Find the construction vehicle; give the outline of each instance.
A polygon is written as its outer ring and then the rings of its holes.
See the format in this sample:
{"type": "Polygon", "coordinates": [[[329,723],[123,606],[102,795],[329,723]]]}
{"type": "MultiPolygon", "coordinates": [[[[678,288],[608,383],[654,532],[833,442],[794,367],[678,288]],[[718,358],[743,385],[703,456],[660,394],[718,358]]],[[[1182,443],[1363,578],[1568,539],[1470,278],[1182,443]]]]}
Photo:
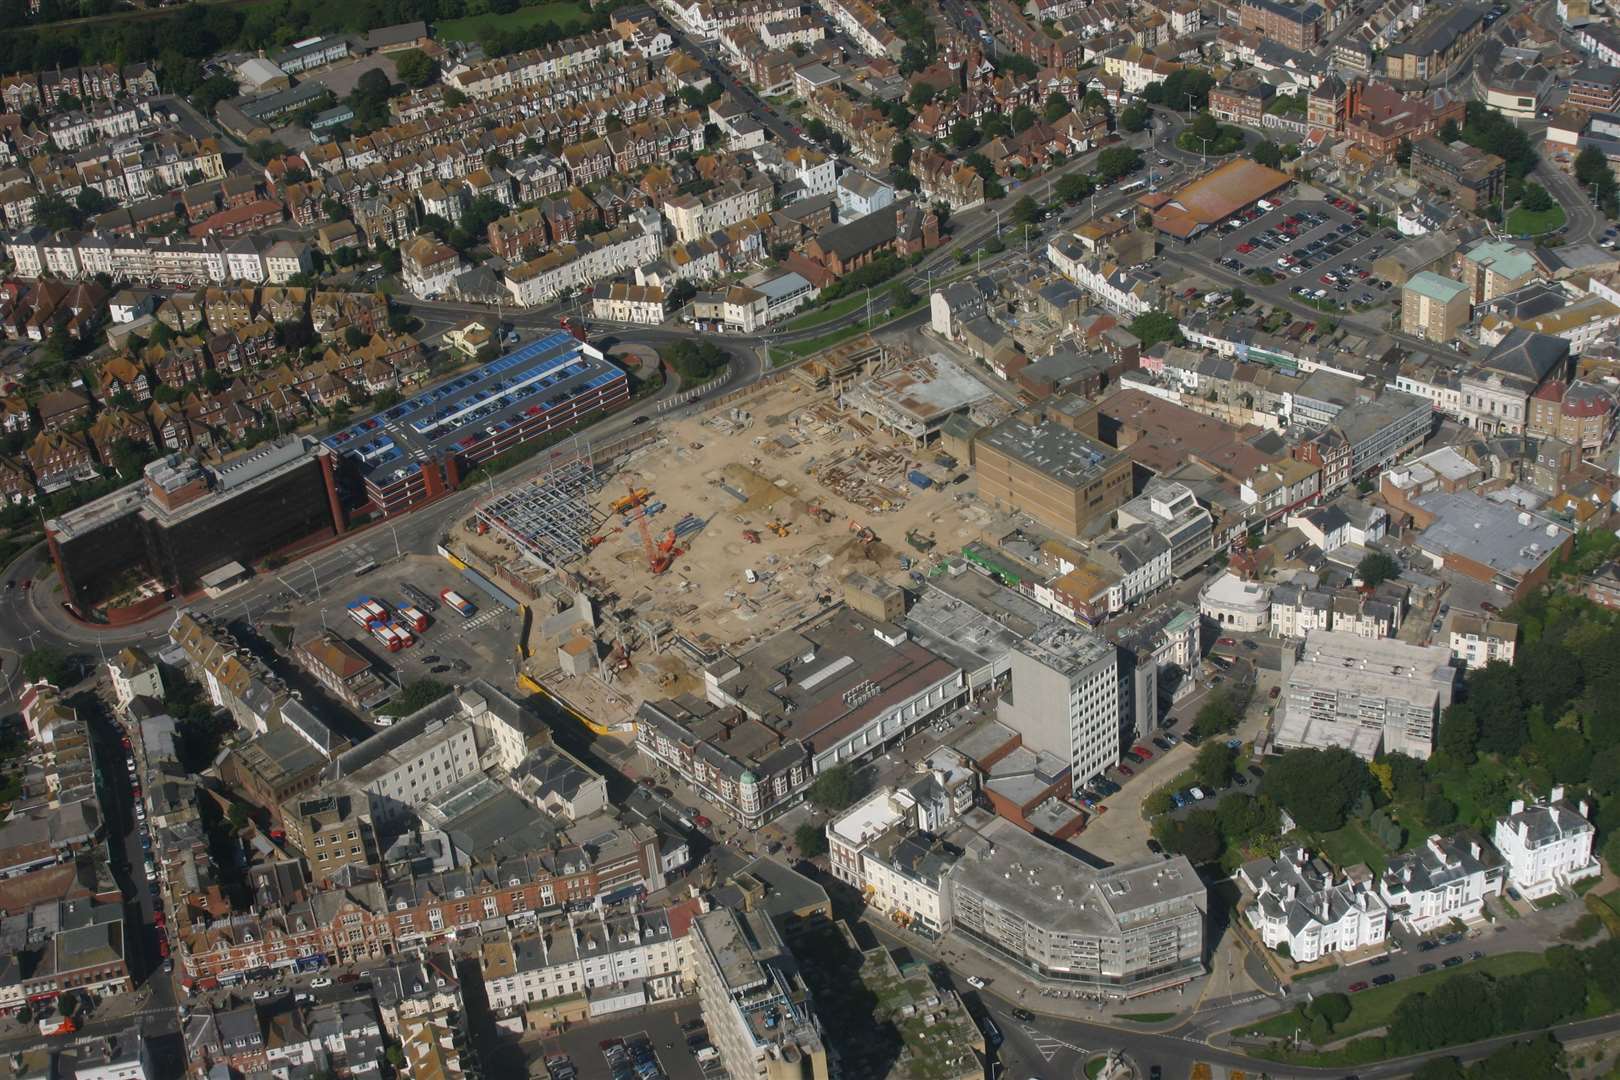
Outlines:
{"type": "Polygon", "coordinates": [[[849,530],[857,534],[856,539],[863,544],[869,544],[875,541],[876,537],[874,532],[871,528],[853,520],[849,522],[849,530]]]}
{"type": "Polygon", "coordinates": [[[753,544],[758,544],[762,541],[759,532],[751,529],[746,529],[742,531],[742,538],[747,542],[753,544]]]}
{"type": "Polygon", "coordinates": [[[834,514],[826,508],[818,505],[813,505],[808,508],[808,513],[815,517],[823,523],[830,523],[834,518],[834,514]]]}
{"type": "Polygon", "coordinates": [[[660,553],[668,554],[674,551],[677,538],[677,534],[672,527],[659,542],[657,546],[660,553]]]}
{"type": "Polygon", "coordinates": [[[639,489],[632,489],[627,495],[614,500],[610,505],[611,513],[621,513],[633,507],[641,504],[651,493],[649,489],[643,488],[639,489]]]}
{"type": "Polygon", "coordinates": [[[786,538],[789,534],[789,529],[785,524],[778,520],[773,520],[767,523],[767,528],[776,535],[782,538],[786,538]]]}

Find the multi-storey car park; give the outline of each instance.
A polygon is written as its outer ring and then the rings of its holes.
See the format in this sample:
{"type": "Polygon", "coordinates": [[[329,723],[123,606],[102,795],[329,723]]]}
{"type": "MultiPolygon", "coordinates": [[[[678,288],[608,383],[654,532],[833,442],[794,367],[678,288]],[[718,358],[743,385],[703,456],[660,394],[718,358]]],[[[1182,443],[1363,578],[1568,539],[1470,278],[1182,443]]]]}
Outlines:
{"type": "Polygon", "coordinates": [[[391,516],[458,486],[464,469],[542,435],[567,426],[593,412],[618,408],[630,399],[627,375],[595,348],[562,331],[543,336],[478,369],[431,388],[326,438],[323,444],[344,459],[350,475],[363,483],[365,502],[391,516]]]}

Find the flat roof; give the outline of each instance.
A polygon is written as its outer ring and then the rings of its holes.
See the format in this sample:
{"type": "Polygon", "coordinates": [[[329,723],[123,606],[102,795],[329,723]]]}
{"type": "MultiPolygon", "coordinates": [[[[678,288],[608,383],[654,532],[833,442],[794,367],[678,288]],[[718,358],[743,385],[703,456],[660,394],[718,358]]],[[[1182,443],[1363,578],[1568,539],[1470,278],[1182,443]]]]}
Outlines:
{"type": "Polygon", "coordinates": [[[1166,204],[1153,214],[1154,224],[1160,230],[1182,238],[1189,237],[1229,217],[1288,184],[1291,180],[1287,175],[1246,158],[1235,158],[1182,187],[1166,204]]]}
{"type": "Polygon", "coordinates": [[[394,470],[418,471],[424,462],[447,455],[469,440],[475,442],[519,423],[525,414],[534,414],[622,376],[622,371],[595,348],[560,330],[543,336],[475,370],[430,387],[383,412],[371,415],[324,439],[324,446],[355,459],[366,476],[394,470]]]}
{"type": "Polygon", "coordinates": [[[1418,497],[1413,503],[1426,513],[1435,515],[1435,520],[1417,537],[1417,547],[1431,554],[1459,556],[1518,579],[1545,563],[1571,534],[1571,529],[1546,517],[1463,490],[1455,492],[1436,492],[1418,497]]]}
{"type": "Polygon", "coordinates": [[[1050,421],[1033,426],[1018,419],[1010,419],[978,436],[980,446],[988,446],[1064,485],[1078,487],[1090,482],[1119,457],[1119,452],[1076,431],[1050,421]]]}

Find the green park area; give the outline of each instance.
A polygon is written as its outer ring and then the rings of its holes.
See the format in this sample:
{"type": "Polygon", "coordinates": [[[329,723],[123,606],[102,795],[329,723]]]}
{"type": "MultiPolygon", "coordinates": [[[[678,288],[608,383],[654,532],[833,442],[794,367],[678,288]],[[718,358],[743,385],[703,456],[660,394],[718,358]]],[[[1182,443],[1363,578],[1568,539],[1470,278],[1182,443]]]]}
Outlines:
{"type": "Polygon", "coordinates": [[[588,7],[576,0],[555,0],[555,2],[522,7],[508,14],[488,12],[445,21],[437,24],[436,31],[440,40],[476,41],[491,30],[509,31],[523,30],[546,25],[563,26],[590,18],[588,7]]]}

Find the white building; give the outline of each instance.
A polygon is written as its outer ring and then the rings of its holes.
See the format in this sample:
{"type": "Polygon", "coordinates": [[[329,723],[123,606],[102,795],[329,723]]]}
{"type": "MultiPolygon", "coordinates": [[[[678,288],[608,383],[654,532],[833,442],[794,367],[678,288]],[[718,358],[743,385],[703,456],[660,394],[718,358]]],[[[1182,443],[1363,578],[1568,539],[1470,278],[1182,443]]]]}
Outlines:
{"type": "Polygon", "coordinates": [[[326,773],[332,789],[367,798],[372,819],[378,828],[413,819],[417,807],[450,786],[479,772],[480,759],[474,725],[459,715],[459,703],[452,693],[336,757],[326,773]]]}
{"type": "Polygon", "coordinates": [[[127,708],[134,697],[141,695],[161,700],[165,694],[159,666],[139,647],[129,646],[107,660],[107,666],[116,704],[120,710],[127,708]]]}
{"type": "Polygon", "coordinates": [[[1227,570],[1206,585],[1199,593],[1199,613],[1223,630],[1243,633],[1264,632],[1269,627],[1271,588],[1263,583],[1244,580],[1227,570]]]}
{"type": "Polygon", "coordinates": [[[1474,922],[1484,918],[1484,900],[1487,895],[1500,895],[1505,875],[1500,858],[1477,837],[1450,838],[1431,835],[1422,847],[1393,858],[1380,881],[1380,892],[1395,918],[1419,935],[1453,921],[1474,922]]]}
{"type": "Polygon", "coordinates": [[[314,267],[308,244],[280,239],[264,253],[264,267],[263,278],[275,285],[282,285],[296,275],[311,272],[314,267]]]}
{"type": "Polygon", "coordinates": [[[895,192],[891,186],[876,179],[863,170],[849,169],[838,179],[836,193],[841,221],[849,221],[876,212],[893,204],[895,200],[895,192]]]}
{"type": "Polygon", "coordinates": [[[1260,858],[1242,866],[1237,876],[1252,896],[1243,913],[1267,947],[1276,950],[1286,944],[1290,958],[1299,963],[1311,963],[1325,955],[1368,947],[1386,940],[1389,911],[1367,874],[1335,880],[1332,868],[1320,858],[1313,858],[1300,846],[1282,850],[1276,859],[1260,858]]]}
{"type": "Polygon", "coordinates": [[[1139,737],[1133,717],[1127,717],[1120,700],[1118,651],[1112,643],[1083,628],[1059,625],[1045,628],[1015,646],[1011,653],[1011,689],[999,702],[999,720],[1021,734],[1024,745],[1033,751],[1045,751],[1070,764],[1075,783],[1089,779],[1118,763],[1123,746],[1139,737]]]}
{"type": "Polygon", "coordinates": [[[863,893],[869,908],[910,924],[919,924],[935,933],[942,933],[950,920],[949,906],[942,888],[943,874],[950,862],[934,838],[971,805],[976,786],[971,770],[964,766],[946,772],[938,770],[922,775],[901,788],[884,787],[826,825],[830,867],[835,877],[863,893]]]}
{"type": "Polygon", "coordinates": [[[1588,807],[1584,801],[1573,805],[1564,800],[1564,788],[1554,786],[1547,801],[1528,805],[1522,800],[1514,800],[1509,815],[1496,819],[1492,840],[1507,869],[1507,883],[1527,898],[1535,899],[1547,896],[1576,882],[1601,873],[1601,866],[1593,854],[1595,829],[1587,819],[1588,807]]]}
{"type": "Polygon", "coordinates": [[[502,1015],[530,1004],[583,993],[615,1006],[605,1011],[617,1011],[627,999],[623,993],[593,995],[591,991],[637,986],[641,992],[629,995],[637,1006],[674,997],[681,991],[682,942],[671,928],[688,926],[686,918],[671,920],[669,911],[656,909],[608,915],[593,913],[568,917],[543,926],[538,933],[514,937],[509,930],[483,937],[480,955],[487,998],[491,1008],[502,1015]]]}
{"type": "Polygon", "coordinates": [[[1378,753],[1404,753],[1421,760],[1429,758],[1440,713],[1451,703],[1458,675],[1447,649],[1437,646],[1417,646],[1394,639],[1368,638],[1350,632],[1311,630],[1298,655],[1287,649],[1283,657],[1283,689],[1275,722],[1274,744],[1279,748],[1336,746],[1349,749],[1370,761],[1378,753]]]}
{"type": "Polygon", "coordinates": [[[1489,618],[1481,614],[1453,610],[1448,616],[1445,628],[1451,655],[1469,669],[1478,668],[1497,661],[1514,664],[1516,651],[1517,627],[1513,622],[1489,618]]]}

